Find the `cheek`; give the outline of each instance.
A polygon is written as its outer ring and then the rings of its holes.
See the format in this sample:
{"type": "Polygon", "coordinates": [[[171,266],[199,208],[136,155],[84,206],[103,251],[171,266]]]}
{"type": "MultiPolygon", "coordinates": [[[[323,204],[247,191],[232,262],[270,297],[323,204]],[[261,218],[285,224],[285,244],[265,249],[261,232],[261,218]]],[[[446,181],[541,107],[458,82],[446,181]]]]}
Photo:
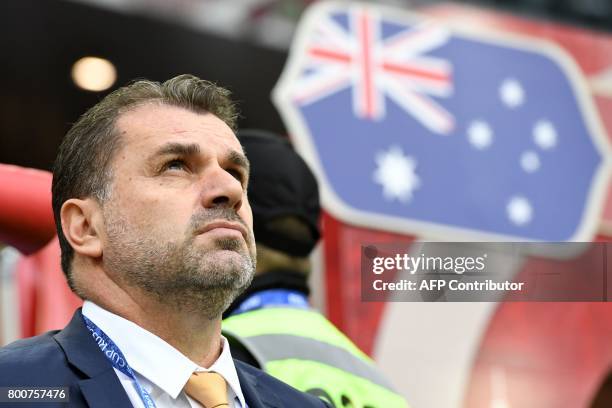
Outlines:
{"type": "Polygon", "coordinates": [[[118,211],[124,222],[128,222],[133,229],[147,231],[161,230],[165,232],[169,232],[175,230],[182,232],[181,227],[184,228],[185,224],[189,222],[189,213],[188,209],[182,208],[183,202],[179,200],[152,194],[151,192],[141,191],[134,189],[128,194],[122,194],[116,197],[113,204],[114,209],[118,211]]]}
{"type": "Polygon", "coordinates": [[[247,200],[242,206],[238,212],[239,215],[249,228],[252,232],[253,228],[253,220],[252,211],[250,205],[247,200]]]}

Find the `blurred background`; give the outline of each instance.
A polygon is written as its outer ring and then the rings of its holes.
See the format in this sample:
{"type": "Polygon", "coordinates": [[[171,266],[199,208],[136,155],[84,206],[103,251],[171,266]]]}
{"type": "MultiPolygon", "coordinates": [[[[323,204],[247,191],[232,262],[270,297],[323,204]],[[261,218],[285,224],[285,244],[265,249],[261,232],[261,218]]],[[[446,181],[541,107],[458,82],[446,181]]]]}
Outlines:
{"type": "MultiPolygon", "coordinates": [[[[50,170],[61,138],[78,117],[110,91],[136,78],[163,80],[187,72],[213,81],[231,90],[241,109],[240,127],[265,129],[292,137],[270,97],[285,65],[299,19],[313,0],[5,0],[0,3],[0,47],[2,51],[0,99],[0,163],[8,165],[0,169],[0,239],[6,246],[0,253],[0,344],[63,327],[79,303],[66,287],[56,261],[58,253],[50,207],[50,174],[22,169],[50,170]]],[[[608,303],[367,303],[360,300],[360,245],[369,242],[415,242],[423,237],[411,229],[390,231],[354,225],[327,211],[322,218],[324,238],[314,257],[317,268],[312,277],[313,303],[375,360],[413,407],[586,407],[607,390],[606,380],[612,371],[612,309],[608,303]]],[[[606,0],[476,0],[466,1],[390,0],[369,3],[382,4],[431,16],[454,25],[476,25],[495,31],[548,40],[560,46],[576,62],[587,86],[581,89],[593,102],[607,136],[612,128],[612,2],[606,0]]],[[[597,225],[589,231],[588,241],[612,240],[612,196],[608,184],[593,215],[597,225]]],[[[514,266],[518,274],[531,260],[525,259],[523,264],[514,266]]]]}

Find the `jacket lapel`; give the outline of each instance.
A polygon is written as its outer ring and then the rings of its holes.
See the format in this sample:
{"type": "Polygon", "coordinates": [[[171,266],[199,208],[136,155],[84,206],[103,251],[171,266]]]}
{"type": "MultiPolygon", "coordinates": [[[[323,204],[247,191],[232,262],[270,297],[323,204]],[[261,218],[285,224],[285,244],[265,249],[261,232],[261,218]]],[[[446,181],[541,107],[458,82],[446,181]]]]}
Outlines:
{"type": "Polygon", "coordinates": [[[122,408],[131,408],[132,405],[112,366],[100,350],[82,320],[81,310],[78,309],[69,324],[54,337],[64,352],[69,363],[85,374],[86,378],[77,382],[85,399],[91,408],[113,407],[122,408]]]}
{"type": "Polygon", "coordinates": [[[123,387],[119,381],[115,372],[112,368],[92,378],[80,381],[79,384],[81,391],[90,408],[109,408],[107,407],[129,408],[133,407],[123,387]]]}
{"type": "Polygon", "coordinates": [[[244,363],[237,360],[234,360],[235,365],[239,380],[241,389],[244,395],[248,408],[281,408],[281,406],[278,399],[272,390],[267,390],[259,384],[256,375],[250,373],[241,367],[244,363]]]}

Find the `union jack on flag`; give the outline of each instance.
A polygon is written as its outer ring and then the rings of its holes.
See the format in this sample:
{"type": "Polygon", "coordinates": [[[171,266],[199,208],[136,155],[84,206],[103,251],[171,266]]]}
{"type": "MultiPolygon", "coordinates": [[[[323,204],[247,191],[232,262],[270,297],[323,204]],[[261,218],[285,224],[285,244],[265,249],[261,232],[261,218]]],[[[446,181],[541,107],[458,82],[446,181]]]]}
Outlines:
{"type": "Polygon", "coordinates": [[[449,37],[447,31],[430,23],[426,23],[401,30],[385,38],[381,38],[381,25],[377,13],[367,12],[361,8],[354,8],[347,13],[348,24],[344,25],[331,15],[325,15],[318,25],[307,47],[309,72],[296,83],[296,103],[307,104],[347,87],[352,87],[355,115],[365,119],[380,120],[385,118],[385,94],[426,127],[436,133],[447,134],[454,128],[454,116],[428,96],[447,97],[452,91],[452,66],[448,60],[423,55],[445,43],[449,37]]]}
{"type": "Polygon", "coordinates": [[[323,206],[340,220],[359,225],[441,239],[506,239],[556,241],[591,239],[602,203],[609,169],[608,142],[577,65],[559,46],[538,40],[460,31],[409,12],[368,4],[322,2],[312,6],[299,26],[286,68],[272,95],[300,152],[320,176],[323,206]]]}

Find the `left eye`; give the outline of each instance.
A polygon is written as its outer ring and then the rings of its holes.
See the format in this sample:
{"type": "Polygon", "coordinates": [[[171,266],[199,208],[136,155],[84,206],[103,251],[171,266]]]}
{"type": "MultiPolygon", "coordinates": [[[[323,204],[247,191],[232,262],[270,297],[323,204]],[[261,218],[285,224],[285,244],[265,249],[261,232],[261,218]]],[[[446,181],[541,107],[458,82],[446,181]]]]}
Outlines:
{"type": "Polygon", "coordinates": [[[232,176],[242,183],[243,183],[244,179],[243,173],[240,171],[234,169],[230,169],[226,171],[228,171],[232,176]]]}

